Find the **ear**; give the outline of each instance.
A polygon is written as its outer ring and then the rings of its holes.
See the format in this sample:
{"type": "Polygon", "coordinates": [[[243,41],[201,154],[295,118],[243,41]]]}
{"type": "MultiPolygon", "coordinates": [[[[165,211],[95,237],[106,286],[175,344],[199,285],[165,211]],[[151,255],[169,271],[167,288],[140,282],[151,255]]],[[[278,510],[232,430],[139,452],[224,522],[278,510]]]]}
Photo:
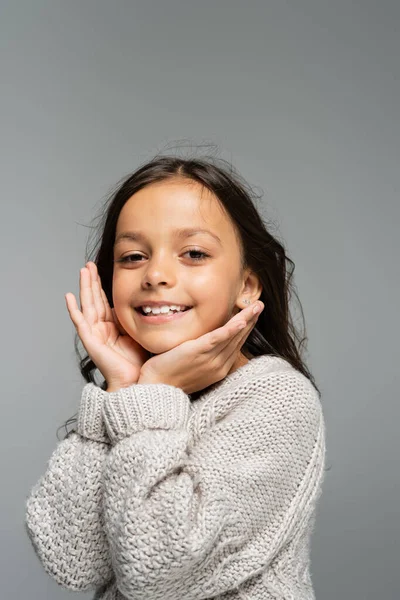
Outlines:
{"type": "Polygon", "coordinates": [[[260,281],[258,276],[254,272],[247,268],[244,275],[244,281],[242,286],[241,291],[237,298],[237,302],[242,308],[247,305],[243,303],[243,299],[248,299],[252,303],[253,303],[260,298],[263,289],[260,281]]]}

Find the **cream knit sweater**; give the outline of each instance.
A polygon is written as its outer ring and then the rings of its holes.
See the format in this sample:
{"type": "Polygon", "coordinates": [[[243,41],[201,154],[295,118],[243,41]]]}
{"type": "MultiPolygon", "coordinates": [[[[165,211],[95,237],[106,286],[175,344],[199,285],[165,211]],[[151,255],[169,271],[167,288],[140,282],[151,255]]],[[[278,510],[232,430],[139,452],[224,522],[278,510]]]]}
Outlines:
{"type": "Polygon", "coordinates": [[[77,430],[59,442],[48,462],[47,469],[27,496],[25,526],[36,554],[47,573],[64,588],[77,591],[95,590],[94,600],[198,600],[216,598],[223,600],[315,600],[310,571],[310,542],[324,475],[325,453],[325,426],[320,400],[310,381],[282,358],[264,355],[255,358],[210,387],[197,400],[193,400],[179,388],[165,384],[136,384],[109,394],[92,383],[84,385],[78,415],[77,430]]]}

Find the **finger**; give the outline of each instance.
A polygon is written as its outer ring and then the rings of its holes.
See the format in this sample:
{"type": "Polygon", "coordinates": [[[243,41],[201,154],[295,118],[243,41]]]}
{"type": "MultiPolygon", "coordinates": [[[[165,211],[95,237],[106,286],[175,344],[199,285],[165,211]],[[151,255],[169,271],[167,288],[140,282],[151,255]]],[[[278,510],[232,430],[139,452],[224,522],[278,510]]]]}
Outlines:
{"type": "Polygon", "coordinates": [[[243,322],[238,322],[232,334],[226,339],[216,346],[215,345],[210,353],[209,351],[210,356],[208,360],[214,363],[214,369],[219,372],[224,376],[228,373],[240,354],[240,351],[246,339],[255,325],[258,318],[258,314],[256,315],[251,315],[247,323],[243,322]],[[239,329],[240,324],[245,326],[239,329]]]}
{"type": "MultiPolygon", "coordinates": [[[[227,340],[227,343],[219,351],[219,355],[223,362],[225,361],[230,368],[235,361],[237,356],[250,333],[255,326],[258,319],[259,314],[251,314],[250,317],[244,327],[237,327],[236,331],[231,338],[227,340]]],[[[240,322],[240,326],[244,323],[240,322]]]]}
{"type": "MultiPolygon", "coordinates": [[[[250,306],[243,309],[228,321],[229,322],[222,327],[224,331],[224,339],[226,339],[229,345],[231,338],[243,330],[243,336],[246,335],[245,329],[255,322],[254,319],[255,317],[256,321],[260,313],[254,314],[254,307],[260,303],[258,301],[250,306]]],[[[218,331],[218,329],[214,331],[218,331]]]]}
{"type": "Polygon", "coordinates": [[[87,267],[90,273],[91,279],[93,299],[94,305],[96,309],[99,321],[104,321],[106,316],[106,309],[103,297],[101,293],[101,288],[100,279],[98,274],[97,267],[94,262],[91,261],[87,263],[87,267]]]}
{"type": "Polygon", "coordinates": [[[208,346],[208,350],[212,351],[217,348],[218,352],[222,351],[225,347],[229,345],[234,337],[243,330],[244,331],[253,321],[253,317],[259,315],[254,315],[253,311],[255,304],[242,310],[233,317],[224,325],[206,334],[206,338],[205,341],[208,346]]]}
{"type": "Polygon", "coordinates": [[[80,270],[80,297],[81,311],[87,322],[91,325],[95,324],[98,319],[97,310],[95,306],[94,301],[91,279],[90,271],[86,266],[80,270]]]}
{"type": "Polygon", "coordinates": [[[83,344],[85,339],[89,339],[88,338],[91,334],[91,328],[81,311],[79,310],[75,296],[71,293],[67,293],[65,296],[68,311],[71,319],[83,344]]]}
{"type": "Polygon", "coordinates": [[[100,291],[104,306],[105,312],[105,320],[108,321],[112,321],[113,319],[113,313],[106,295],[103,288],[101,278],[98,272],[97,265],[95,265],[96,267],[96,271],[99,284],[100,291]]]}
{"type": "Polygon", "coordinates": [[[261,301],[257,301],[245,308],[231,318],[231,322],[242,322],[243,320],[247,322],[255,316],[259,316],[263,309],[264,305],[261,301]],[[262,309],[255,313],[254,312],[256,307],[262,309]]]}
{"type": "Polygon", "coordinates": [[[241,330],[233,337],[231,341],[232,343],[227,346],[226,350],[228,353],[230,348],[231,350],[226,359],[229,369],[234,363],[244,344],[252,331],[256,325],[258,318],[260,313],[252,316],[246,327],[241,330]]]}
{"type": "MultiPolygon", "coordinates": [[[[103,288],[101,286],[101,293],[103,300],[105,308],[105,320],[108,321],[113,321],[112,310],[110,306],[106,295],[103,288]]],[[[100,282],[100,287],[101,285],[101,280],[100,282]]]]}

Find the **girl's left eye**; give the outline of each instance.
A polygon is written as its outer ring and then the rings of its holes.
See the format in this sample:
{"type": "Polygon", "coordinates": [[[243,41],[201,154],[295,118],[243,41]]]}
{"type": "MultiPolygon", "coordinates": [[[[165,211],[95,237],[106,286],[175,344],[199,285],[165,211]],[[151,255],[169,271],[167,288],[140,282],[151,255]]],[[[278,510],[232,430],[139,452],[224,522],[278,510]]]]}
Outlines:
{"type": "MultiPolygon", "coordinates": [[[[210,255],[202,251],[196,250],[197,249],[193,249],[188,251],[184,254],[191,253],[193,253],[201,256],[196,258],[192,258],[192,260],[199,262],[204,260],[210,256],[210,255]]],[[[137,256],[142,257],[142,255],[136,253],[134,254],[128,255],[124,257],[115,262],[128,263],[136,262],[140,262],[142,261],[134,260],[127,260],[129,259],[137,256]]]]}

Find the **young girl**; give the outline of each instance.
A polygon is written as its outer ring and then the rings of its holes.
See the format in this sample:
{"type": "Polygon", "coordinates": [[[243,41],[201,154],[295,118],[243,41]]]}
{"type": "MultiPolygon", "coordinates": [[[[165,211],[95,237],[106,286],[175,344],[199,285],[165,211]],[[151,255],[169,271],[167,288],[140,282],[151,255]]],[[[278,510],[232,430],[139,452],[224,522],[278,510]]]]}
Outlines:
{"type": "Polygon", "coordinates": [[[310,541],[322,488],[325,457],[325,428],[318,387],[300,357],[289,312],[290,284],[284,247],[268,231],[254,205],[246,183],[220,160],[157,156],[123,181],[109,203],[97,255],[80,273],[80,311],[73,293],[65,294],[68,313],[89,356],[79,364],[85,380],[76,420],[78,425],[55,448],[45,472],[27,497],[25,525],[34,549],[46,572],[65,588],[77,591],[96,590],[94,600],[129,600],[274,599],[311,600],[315,598],[310,572],[310,541]],[[96,367],[105,379],[101,386],[94,381],[96,367]]]}

